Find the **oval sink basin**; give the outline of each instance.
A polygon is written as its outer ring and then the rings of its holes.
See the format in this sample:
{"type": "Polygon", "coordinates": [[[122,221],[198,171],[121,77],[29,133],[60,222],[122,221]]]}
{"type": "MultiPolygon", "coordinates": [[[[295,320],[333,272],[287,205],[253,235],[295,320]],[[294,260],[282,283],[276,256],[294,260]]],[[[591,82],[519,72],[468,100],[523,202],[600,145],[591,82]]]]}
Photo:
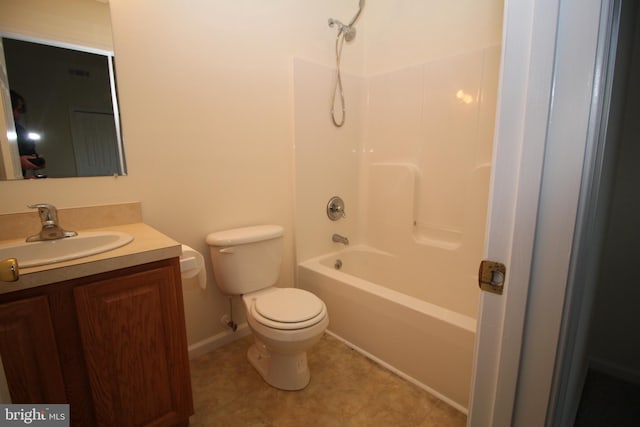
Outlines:
{"type": "Polygon", "coordinates": [[[48,241],[27,242],[8,245],[0,245],[0,259],[11,258],[17,258],[19,268],[33,267],[81,258],[112,250],[128,244],[133,240],[133,236],[127,233],[114,231],[106,231],[104,232],[79,232],[77,236],[48,241]]]}

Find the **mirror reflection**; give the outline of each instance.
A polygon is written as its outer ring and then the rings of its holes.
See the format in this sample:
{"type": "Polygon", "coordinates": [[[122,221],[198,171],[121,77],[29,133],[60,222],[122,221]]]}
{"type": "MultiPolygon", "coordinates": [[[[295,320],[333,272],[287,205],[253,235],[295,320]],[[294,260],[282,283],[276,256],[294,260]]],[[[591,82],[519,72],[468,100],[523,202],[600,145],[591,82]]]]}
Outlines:
{"type": "Polygon", "coordinates": [[[109,55],[88,52],[4,37],[2,41],[14,120],[22,174],[26,178],[120,175],[125,173],[124,159],[122,155],[117,105],[113,74],[113,60],[109,55]]]}

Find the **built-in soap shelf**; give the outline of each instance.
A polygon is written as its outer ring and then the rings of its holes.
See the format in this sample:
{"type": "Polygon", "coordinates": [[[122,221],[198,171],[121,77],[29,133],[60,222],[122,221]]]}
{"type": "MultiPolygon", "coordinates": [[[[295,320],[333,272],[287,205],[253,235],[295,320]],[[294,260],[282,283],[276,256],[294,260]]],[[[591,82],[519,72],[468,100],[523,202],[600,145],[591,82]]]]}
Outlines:
{"type": "Polygon", "coordinates": [[[415,244],[433,246],[449,250],[454,250],[460,247],[462,239],[462,226],[446,224],[430,224],[423,220],[427,216],[425,212],[419,212],[420,200],[422,193],[421,182],[423,178],[420,169],[415,164],[400,162],[381,162],[371,164],[368,170],[369,188],[376,189],[368,194],[368,234],[379,245],[385,241],[412,240],[415,244]]]}

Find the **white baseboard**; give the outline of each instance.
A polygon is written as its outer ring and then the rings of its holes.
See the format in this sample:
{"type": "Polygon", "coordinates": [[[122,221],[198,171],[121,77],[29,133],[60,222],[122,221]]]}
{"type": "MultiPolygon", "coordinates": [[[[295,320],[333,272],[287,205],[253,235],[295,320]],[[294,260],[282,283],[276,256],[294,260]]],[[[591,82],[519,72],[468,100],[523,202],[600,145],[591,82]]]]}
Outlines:
{"type": "Polygon", "coordinates": [[[251,333],[247,323],[239,324],[236,331],[229,330],[217,334],[188,346],[189,359],[191,360],[198,357],[224,345],[246,336],[251,333]]]}

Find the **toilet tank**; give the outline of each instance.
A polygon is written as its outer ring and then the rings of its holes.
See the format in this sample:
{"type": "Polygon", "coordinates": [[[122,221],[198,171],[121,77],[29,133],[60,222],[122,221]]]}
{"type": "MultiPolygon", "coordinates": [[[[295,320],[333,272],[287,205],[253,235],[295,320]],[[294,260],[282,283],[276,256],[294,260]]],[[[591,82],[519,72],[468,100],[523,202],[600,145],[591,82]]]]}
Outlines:
{"type": "Polygon", "coordinates": [[[277,282],[279,275],[282,259],[282,242],[283,228],[278,225],[261,225],[220,231],[209,234],[206,239],[210,252],[216,283],[222,292],[229,295],[238,295],[252,292],[272,286],[277,282]]]}

